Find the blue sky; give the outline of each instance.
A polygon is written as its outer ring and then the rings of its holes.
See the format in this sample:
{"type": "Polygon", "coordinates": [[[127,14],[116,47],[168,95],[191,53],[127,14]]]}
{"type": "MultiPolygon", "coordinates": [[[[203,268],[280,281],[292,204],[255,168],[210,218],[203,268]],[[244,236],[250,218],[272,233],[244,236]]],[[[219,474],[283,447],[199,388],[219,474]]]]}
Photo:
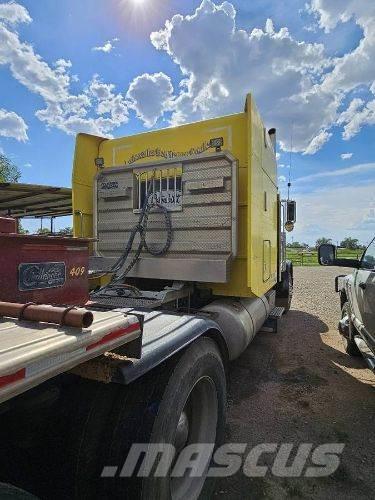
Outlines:
{"type": "Polygon", "coordinates": [[[23,182],[70,186],[74,133],[84,131],[113,136],[127,135],[150,129],[241,111],[246,91],[253,92],[267,125],[278,128],[280,190],[285,193],[291,156],[292,194],[298,201],[298,220],[293,240],[312,242],[319,236],[331,237],[335,242],[350,234],[365,244],[375,232],[375,24],[375,3],[367,0],[265,0],[221,2],[208,0],[113,0],[25,1],[0,4],[0,147],[21,169],[23,182]],[[289,152],[293,135],[293,154],[289,152]]]}

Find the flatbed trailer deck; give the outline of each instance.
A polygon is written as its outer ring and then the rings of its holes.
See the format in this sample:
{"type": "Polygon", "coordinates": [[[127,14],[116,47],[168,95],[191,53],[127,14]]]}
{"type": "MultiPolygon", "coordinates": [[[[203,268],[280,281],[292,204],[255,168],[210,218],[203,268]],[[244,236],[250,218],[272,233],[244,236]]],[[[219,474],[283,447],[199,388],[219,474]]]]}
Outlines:
{"type": "Polygon", "coordinates": [[[133,314],[125,314],[119,311],[94,311],[94,323],[88,328],[78,328],[31,321],[18,320],[4,317],[0,319],[0,403],[5,401],[61,373],[69,370],[108,351],[115,349],[141,337],[142,328],[139,317],[133,314]]]}

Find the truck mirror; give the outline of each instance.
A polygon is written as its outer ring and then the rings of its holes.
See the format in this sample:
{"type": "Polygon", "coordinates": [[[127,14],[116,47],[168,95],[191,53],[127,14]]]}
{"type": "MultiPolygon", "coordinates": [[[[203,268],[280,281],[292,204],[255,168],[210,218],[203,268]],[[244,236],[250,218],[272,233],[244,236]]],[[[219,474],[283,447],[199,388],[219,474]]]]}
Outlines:
{"type": "Polygon", "coordinates": [[[318,251],[318,261],[320,265],[326,266],[330,266],[335,265],[336,257],[336,246],[332,244],[323,244],[319,246],[318,251]]]}
{"type": "Polygon", "coordinates": [[[296,221],[296,203],[297,202],[288,200],[287,203],[286,218],[287,222],[295,223],[296,221]]]}
{"type": "Polygon", "coordinates": [[[288,232],[289,232],[293,231],[294,227],[294,223],[290,221],[287,221],[284,226],[285,230],[288,232]]]}

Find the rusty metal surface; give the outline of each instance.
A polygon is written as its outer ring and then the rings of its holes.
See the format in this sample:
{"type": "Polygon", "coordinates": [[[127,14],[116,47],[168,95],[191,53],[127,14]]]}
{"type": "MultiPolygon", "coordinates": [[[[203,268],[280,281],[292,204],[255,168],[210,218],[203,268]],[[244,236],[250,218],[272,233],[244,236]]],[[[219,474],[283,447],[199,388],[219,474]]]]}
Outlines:
{"type": "Polygon", "coordinates": [[[86,328],[92,325],[93,321],[93,313],[84,309],[56,307],[45,305],[39,305],[28,303],[24,304],[5,302],[0,302],[0,316],[39,322],[52,323],[69,326],[77,328],[86,328]]]}

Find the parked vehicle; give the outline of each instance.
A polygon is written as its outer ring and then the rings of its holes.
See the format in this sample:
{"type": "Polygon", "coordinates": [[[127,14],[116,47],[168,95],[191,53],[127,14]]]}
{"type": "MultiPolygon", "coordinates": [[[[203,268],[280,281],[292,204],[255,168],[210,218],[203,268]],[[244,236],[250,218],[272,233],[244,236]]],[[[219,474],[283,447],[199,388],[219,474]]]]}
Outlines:
{"type": "Polygon", "coordinates": [[[375,237],[363,254],[361,259],[336,259],[336,246],[329,244],[320,245],[318,257],[320,265],[351,267],[355,269],[352,274],[337,277],[335,286],[340,295],[340,300],[342,311],[341,319],[339,323],[339,332],[344,337],[346,344],[346,352],[350,355],[363,355],[370,369],[375,370],[375,237]]]}
{"type": "Polygon", "coordinates": [[[212,443],[218,446],[224,437],[226,401],[226,371],[229,362],[239,357],[262,326],[275,330],[278,319],[289,310],[293,291],[293,266],[285,259],[285,231],[294,228],[296,202],[279,200],[276,170],[276,131],[265,129],[252,98],[248,94],[244,113],[123,138],[106,139],[84,134],[77,135],[73,171],[74,242],[70,240],[13,236],[11,267],[7,258],[0,261],[0,274],[7,278],[0,286],[0,299],[5,300],[10,289],[18,302],[73,303],[69,290],[75,290],[81,306],[93,316],[92,328],[62,327],[71,309],[61,313],[59,326],[48,325],[38,306],[3,306],[6,319],[0,320],[0,391],[1,437],[7,458],[0,466],[0,479],[45,497],[86,498],[195,498],[208,494],[213,485],[203,477],[143,477],[99,479],[105,466],[122,467],[133,443],[171,443],[178,452],[191,443],[212,443]],[[85,287],[89,282],[91,290],[88,303],[85,287]]]}

